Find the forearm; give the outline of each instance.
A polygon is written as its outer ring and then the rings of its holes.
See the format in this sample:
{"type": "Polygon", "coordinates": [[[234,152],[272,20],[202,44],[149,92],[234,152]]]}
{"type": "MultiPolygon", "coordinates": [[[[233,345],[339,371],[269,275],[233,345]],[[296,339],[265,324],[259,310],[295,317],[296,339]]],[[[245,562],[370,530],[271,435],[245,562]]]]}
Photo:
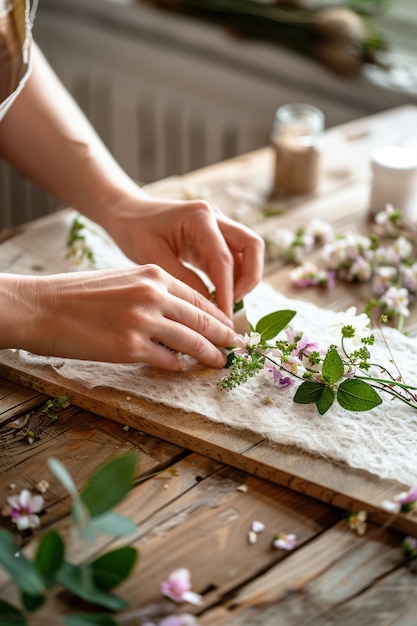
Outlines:
{"type": "Polygon", "coordinates": [[[122,189],[124,194],[129,191],[138,197],[142,194],[139,188],[118,165],[105,147],[84,115],[55,75],[38,48],[33,46],[33,70],[26,86],[0,124],[0,154],[26,176],[57,197],[65,204],[72,207],[105,226],[106,219],[105,208],[116,202],[122,189]]]}

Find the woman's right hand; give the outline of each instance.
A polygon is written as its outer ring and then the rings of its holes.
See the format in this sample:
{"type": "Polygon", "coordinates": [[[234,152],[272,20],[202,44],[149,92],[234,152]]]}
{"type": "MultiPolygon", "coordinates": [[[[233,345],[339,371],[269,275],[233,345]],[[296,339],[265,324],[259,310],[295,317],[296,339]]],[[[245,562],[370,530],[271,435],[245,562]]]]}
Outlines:
{"type": "Polygon", "coordinates": [[[184,353],[213,368],[222,368],[225,363],[225,357],[219,348],[233,345],[235,333],[227,316],[204,296],[155,265],[145,265],[136,268],[82,272],[44,276],[19,276],[8,274],[0,274],[0,312],[2,319],[0,331],[0,347],[25,349],[36,354],[113,362],[143,362],[172,371],[183,369],[181,361],[176,353],[184,353]]]}

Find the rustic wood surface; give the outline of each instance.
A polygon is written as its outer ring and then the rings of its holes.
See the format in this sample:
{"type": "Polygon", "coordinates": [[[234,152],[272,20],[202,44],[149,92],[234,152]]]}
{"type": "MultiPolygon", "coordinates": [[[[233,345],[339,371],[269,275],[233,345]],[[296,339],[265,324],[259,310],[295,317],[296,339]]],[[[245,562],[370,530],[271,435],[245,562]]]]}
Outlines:
{"type": "MultiPolygon", "coordinates": [[[[192,571],[193,589],[204,596],[204,604],[198,608],[187,605],[179,610],[196,613],[205,626],[267,625],[314,626],[343,624],[359,626],[372,624],[414,626],[417,594],[415,563],[405,561],[400,548],[405,533],[417,535],[415,517],[400,516],[390,520],[381,514],[378,502],[398,491],[398,486],[294,450],[267,443],[253,433],[215,426],[200,416],[193,416],[193,428],[179,427],[187,421],[144,402],[133,401],[116,392],[111,401],[100,389],[92,396],[80,386],[50,378],[48,372],[23,372],[3,363],[0,372],[0,507],[8,495],[27,487],[35,492],[38,481],[48,480],[41,531],[54,525],[68,535],[70,499],[50,472],[46,462],[51,455],[63,460],[80,488],[98,465],[115,455],[135,449],[140,452],[137,485],[117,510],[137,522],[137,532],[124,541],[141,549],[141,559],[132,577],[118,591],[133,610],[160,601],[159,585],[175,567],[187,567],[192,571]],[[366,508],[372,517],[365,537],[356,536],[346,525],[345,509],[366,508]],[[67,392],[73,404],[59,411],[58,420],[52,421],[42,410],[47,398],[67,392]],[[272,536],[280,532],[298,534],[298,549],[289,553],[271,548],[272,536]],[[248,531],[253,520],[261,520],[267,527],[253,546],[248,541],[248,531]],[[174,477],[168,469],[177,469],[174,477]]],[[[259,231],[278,222],[293,228],[315,214],[329,219],[341,230],[358,224],[366,228],[369,191],[369,150],[380,143],[417,141],[417,108],[405,107],[329,131],[319,192],[308,197],[273,200],[284,210],[281,216],[254,224],[259,231]]],[[[232,183],[252,195],[260,208],[272,202],[269,196],[272,167],[271,151],[267,149],[179,178],[160,182],[148,187],[153,193],[182,197],[195,187],[208,188],[211,199],[233,214],[236,198],[228,191],[232,183]]],[[[59,617],[72,609],[67,596],[58,593],[30,623],[38,625],[60,624],[59,617]]],[[[361,302],[362,293],[338,289],[326,295],[310,291],[303,296],[329,307],[361,302]]],[[[287,268],[280,261],[266,267],[269,282],[292,297],[304,297],[289,286],[287,268]]],[[[100,539],[93,546],[73,547],[72,559],[81,561],[118,542],[100,539]]],[[[0,597],[14,599],[14,587],[0,571],[0,597]]],[[[39,530],[19,536],[29,551],[34,549],[39,530]]],[[[12,531],[9,520],[2,518],[2,525],[12,531]]]]}

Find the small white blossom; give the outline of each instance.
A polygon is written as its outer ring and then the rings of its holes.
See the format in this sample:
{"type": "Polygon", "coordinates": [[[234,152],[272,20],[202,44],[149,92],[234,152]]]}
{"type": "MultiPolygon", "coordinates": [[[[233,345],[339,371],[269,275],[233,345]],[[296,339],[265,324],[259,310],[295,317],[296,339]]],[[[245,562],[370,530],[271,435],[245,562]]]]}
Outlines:
{"type": "Polygon", "coordinates": [[[409,295],[407,289],[403,288],[399,288],[395,286],[391,286],[385,293],[381,298],[381,303],[384,304],[389,312],[400,315],[400,316],[407,317],[410,313],[408,308],[409,302],[409,295]]]}
{"type": "Polygon", "coordinates": [[[337,321],[330,325],[332,332],[336,333],[340,336],[344,328],[348,326],[354,328],[354,335],[351,339],[355,346],[360,346],[362,338],[368,338],[373,334],[369,326],[370,322],[370,318],[364,313],[356,315],[356,307],[351,306],[346,312],[339,312],[337,315],[337,321]]]}

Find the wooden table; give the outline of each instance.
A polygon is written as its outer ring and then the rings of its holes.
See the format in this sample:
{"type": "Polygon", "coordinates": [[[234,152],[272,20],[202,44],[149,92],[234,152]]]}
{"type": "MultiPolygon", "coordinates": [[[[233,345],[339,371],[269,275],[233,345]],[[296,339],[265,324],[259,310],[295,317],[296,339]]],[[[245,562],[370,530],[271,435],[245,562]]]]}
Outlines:
{"type": "MultiPolygon", "coordinates": [[[[60,412],[58,421],[46,420],[42,408],[48,396],[38,390],[30,376],[20,376],[3,367],[0,388],[0,505],[4,504],[6,496],[26,488],[36,491],[36,484],[45,478],[49,483],[41,531],[53,525],[67,533],[71,503],[47,467],[46,460],[52,456],[62,459],[80,487],[99,464],[113,456],[136,449],[141,453],[137,477],[156,475],[140,482],[117,510],[138,523],[137,532],[128,541],[140,549],[142,557],[131,578],[118,591],[133,609],[160,601],[159,584],[174,568],[187,567],[192,571],[193,589],[204,596],[204,606],[179,608],[199,615],[199,623],[209,626],[257,624],[276,625],[415,625],[417,600],[415,565],[406,562],[401,554],[402,532],[370,521],[366,535],[360,538],[346,524],[343,498],[330,503],[324,494],[305,495],[302,481],[286,482],[291,488],[267,480],[267,472],[256,477],[250,464],[225,465],[227,457],[190,446],[178,445],[178,439],[164,441],[140,430],[123,428],[123,415],[119,423],[73,404],[60,412]],[[270,548],[273,534],[295,532],[300,543],[294,552],[286,552],[270,548]],[[248,532],[254,520],[262,521],[266,527],[255,544],[248,543],[248,532]],[[34,443],[28,443],[27,431],[34,434],[34,443]],[[175,467],[176,477],[168,472],[175,467]]],[[[404,107],[328,131],[319,191],[311,196],[282,199],[283,215],[258,222],[253,226],[261,232],[278,224],[293,228],[315,214],[331,221],[337,229],[366,226],[370,176],[369,153],[373,146],[385,143],[417,143],[417,107],[404,107]]],[[[271,204],[270,193],[273,163],[272,151],[268,148],[177,178],[165,180],[148,187],[152,193],[174,198],[208,189],[211,200],[232,214],[238,201],[260,207],[271,204]]],[[[288,281],[288,268],[280,260],[266,266],[266,276],[270,283],[291,296],[323,301],[322,292],[296,293],[288,281]]],[[[30,623],[46,625],[59,622],[59,615],[69,612],[71,607],[64,595],[56,595],[30,623]]],[[[341,308],[361,301],[361,293],[339,287],[326,295],[325,306],[341,308]]],[[[103,540],[81,552],[74,549],[73,559],[86,557],[110,546],[103,540]]],[[[0,571],[0,597],[12,599],[16,595],[8,579],[0,571]]],[[[21,538],[31,551],[38,535],[38,531],[21,538]]],[[[240,435],[230,432],[231,444],[240,435]]],[[[395,526],[407,533],[407,527],[395,526]]]]}

